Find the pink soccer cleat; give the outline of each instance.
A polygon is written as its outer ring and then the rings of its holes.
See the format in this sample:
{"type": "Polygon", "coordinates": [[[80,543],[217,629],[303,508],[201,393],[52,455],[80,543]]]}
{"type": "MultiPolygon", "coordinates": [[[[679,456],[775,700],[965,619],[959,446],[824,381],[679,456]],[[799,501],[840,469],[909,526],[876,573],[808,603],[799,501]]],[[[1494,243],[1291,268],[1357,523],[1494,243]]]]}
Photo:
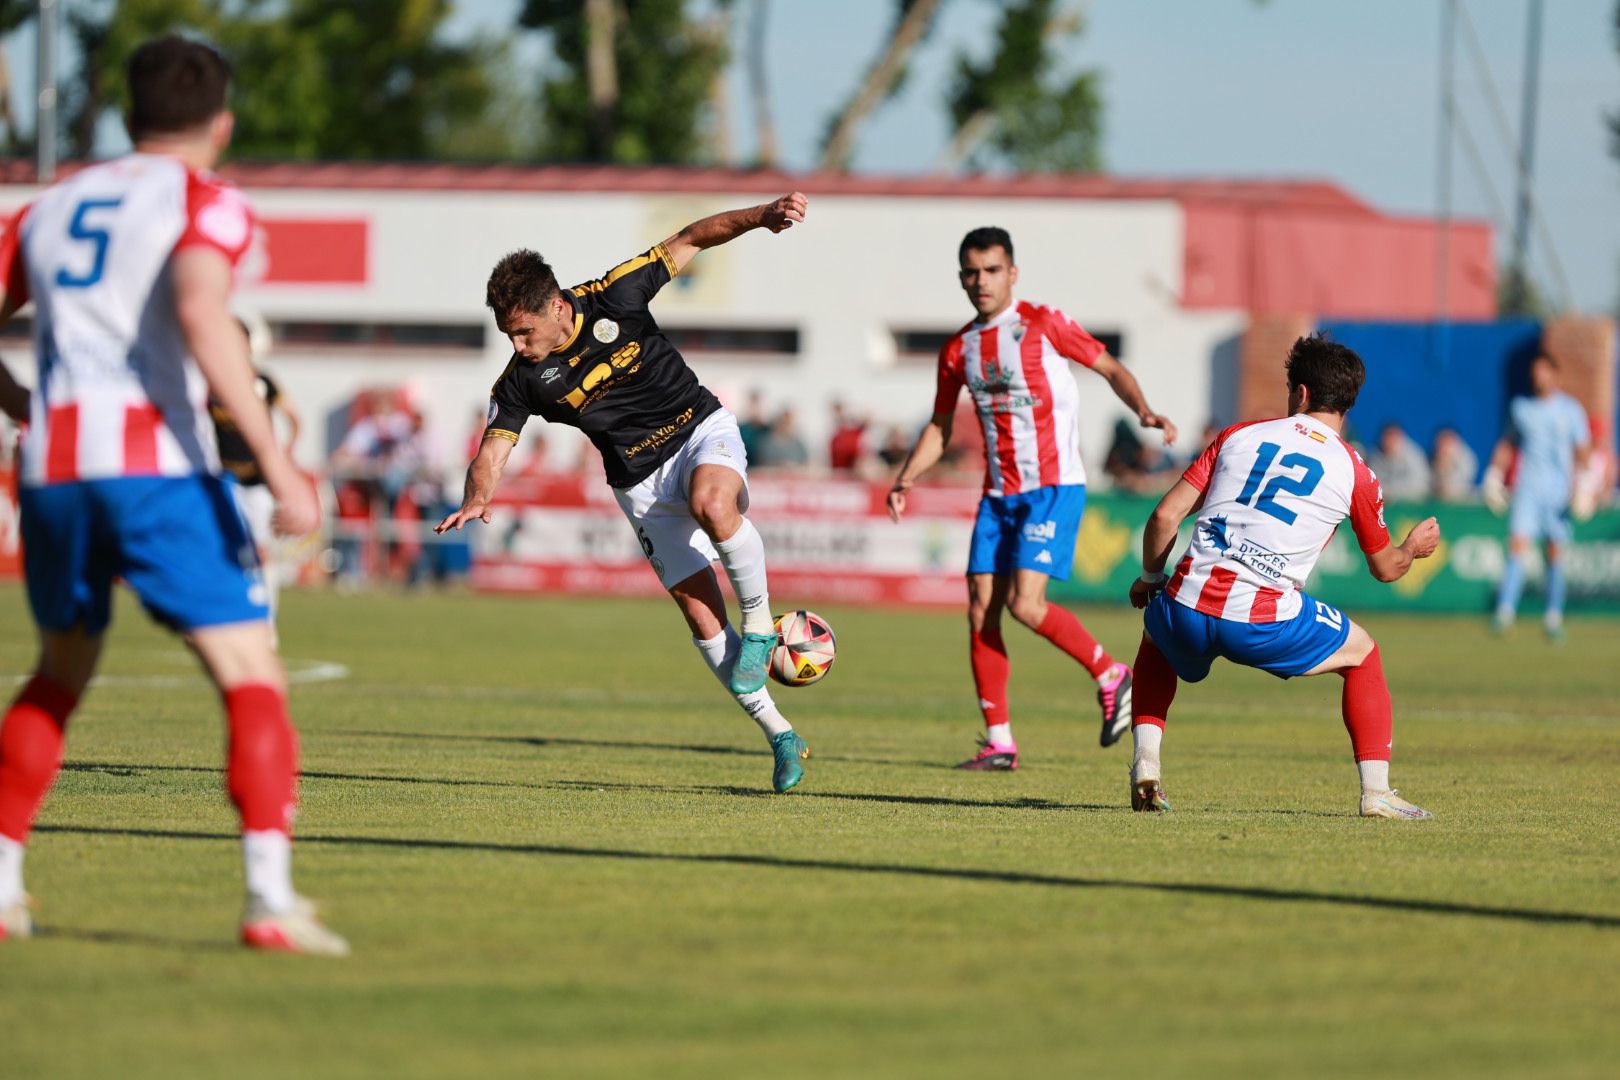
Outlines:
{"type": "Polygon", "coordinates": [[[975,756],[956,765],[957,769],[971,771],[1012,771],[1018,768],[1018,753],[1016,744],[998,744],[990,742],[981,735],[979,751],[975,756]]]}
{"type": "Polygon", "coordinates": [[[1125,664],[1116,662],[1098,681],[1097,697],[1102,713],[1100,744],[1103,748],[1115,744],[1131,726],[1133,718],[1132,703],[1132,676],[1130,668],[1125,664]]]}
{"type": "Polygon", "coordinates": [[[313,902],[298,896],[292,909],[285,912],[272,912],[256,901],[250,901],[242,921],[241,938],[243,945],[256,949],[338,957],[347,956],[350,950],[346,941],[319,922],[313,902]]]}

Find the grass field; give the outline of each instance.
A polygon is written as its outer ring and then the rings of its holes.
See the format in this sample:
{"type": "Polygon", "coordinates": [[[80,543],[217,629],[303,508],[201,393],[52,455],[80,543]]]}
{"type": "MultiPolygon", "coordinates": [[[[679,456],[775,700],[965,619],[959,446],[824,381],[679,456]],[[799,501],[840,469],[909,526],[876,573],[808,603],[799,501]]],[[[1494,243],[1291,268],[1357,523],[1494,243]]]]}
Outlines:
{"type": "MultiPolygon", "coordinates": [[[[1034,636],[1014,630],[1013,707],[1026,762],[1016,775],[960,774],[945,767],[971,751],[976,721],[960,615],[824,609],[840,633],[841,660],[823,685],[779,694],[815,753],[800,791],[768,797],[769,756],[755,728],[713,684],[668,603],[296,594],[287,598],[282,637],[292,669],[342,677],[298,684],[292,698],[305,749],[297,879],[356,948],[348,961],[246,954],[233,946],[240,891],[233,816],[220,790],[221,726],[214,701],[177,644],[123,605],[99,686],[75,721],[67,767],[40,820],[27,867],[42,936],[0,946],[0,1076],[878,1075],[1613,1076],[1620,1058],[1620,801],[1620,623],[1576,623],[1566,647],[1548,647],[1530,625],[1501,642],[1472,620],[1373,618],[1397,704],[1395,784],[1439,818],[1424,824],[1359,820],[1335,677],[1287,684],[1229,667],[1180,696],[1164,746],[1172,816],[1134,816],[1126,808],[1127,747],[1096,748],[1093,693],[1081,674],[1034,636]]],[[[0,591],[0,674],[25,671],[33,648],[20,592],[0,591]]],[[[1099,637],[1129,657],[1139,625],[1128,611],[1086,612],[1099,637]]]]}

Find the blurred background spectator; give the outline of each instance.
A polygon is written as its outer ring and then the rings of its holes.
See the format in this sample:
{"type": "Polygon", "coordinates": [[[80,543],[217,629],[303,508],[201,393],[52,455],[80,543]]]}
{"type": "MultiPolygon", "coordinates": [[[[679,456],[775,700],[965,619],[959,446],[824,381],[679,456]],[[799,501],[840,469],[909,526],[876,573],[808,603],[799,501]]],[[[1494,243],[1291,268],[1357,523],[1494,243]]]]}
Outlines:
{"type": "Polygon", "coordinates": [[[792,408],[788,407],[779,412],[760,442],[757,455],[752,457],[762,469],[803,469],[809,464],[810,458],[808,447],[798,432],[796,419],[792,408]]]}
{"type": "Polygon", "coordinates": [[[1378,446],[1369,456],[1368,463],[1380,481],[1386,499],[1397,501],[1419,500],[1428,497],[1431,489],[1431,472],[1427,458],[1420,446],[1406,434],[1401,425],[1392,421],[1385,423],[1381,430],[1378,446]]]}
{"type": "Polygon", "coordinates": [[[1138,436],[1135,424],[1130,419],[1120,418],[1114,425],[1111,442],[1104,461],[1103,471],[1119,489],[1135,493],[1161,493],[1168,490],[1178,477],[1177,464],[1159,443],[1145,441],[1138,436]]]}
{"type": "Polygon", "coordinates": [[[1476,481],[1479,475],[1479,464],[1477,456],[1453,427],[1445,426],[1436,432],[1432,465],[1433,483],[1433,494],[1441,500],[1455,502],[1471,501],[1477,497],[1476,481]]]}
{"type": "Polygon", "coordinates": [[[841,400],[836,400],[832,403],[833,433],[829,441],[828,455],[830,468],[836,473],[854,473],[859,469],[866,454],[865,439],[867,420],[864,416],[856,416],[849,411],[841,400]]]}

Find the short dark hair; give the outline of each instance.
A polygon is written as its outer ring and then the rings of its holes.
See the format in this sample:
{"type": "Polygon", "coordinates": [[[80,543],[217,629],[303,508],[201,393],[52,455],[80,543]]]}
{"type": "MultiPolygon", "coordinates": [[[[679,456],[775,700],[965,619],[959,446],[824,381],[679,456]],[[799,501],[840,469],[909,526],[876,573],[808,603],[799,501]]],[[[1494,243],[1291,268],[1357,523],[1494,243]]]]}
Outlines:
{"type": "Polygon", "coordinates": [[[541,255],[529,249],[520,249],[503,257],[492,270],[486,288],[486,304],[500,322],[516,311],[540,313],[547,303],[561,292],[554,271],[541,255]]]}
{"type": "Polygon", "coordinates": [[[1006,251],[1009,263],[1014,262],[1014,248],[1007,230],[997,227],[981,227],[972,230],[966,234],[959,247],[959,264],[969,250],[982,251],[999,246],[1006,251]]]}
{"type": "Polygon", "coordinates": [[[126,69],[130,101],[126,125],[132,141],[147,137],[185,132],[204,124],[225,110],[231,79],[231,67],[221,54],[205,43],[170,34],[142,43],[131,56],[126,69]]]}
{"type": "Polygon", "coordinates": [[[1297,339],[1290,350],[1285,366],[1290,387],[1305,386],[1310,390],[1310,410],[1345,413],[1354,405],[1365,378],[1365,366],[1358,354],[1347,346],[1333,341],[1323,332],[1318,332],[1297,339]]]}

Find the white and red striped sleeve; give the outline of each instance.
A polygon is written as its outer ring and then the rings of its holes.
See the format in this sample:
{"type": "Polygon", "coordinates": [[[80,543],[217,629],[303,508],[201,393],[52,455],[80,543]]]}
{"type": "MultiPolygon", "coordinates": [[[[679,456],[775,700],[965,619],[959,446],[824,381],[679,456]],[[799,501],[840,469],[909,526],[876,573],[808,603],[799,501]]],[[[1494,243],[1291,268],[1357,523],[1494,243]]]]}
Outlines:
{"type": "Polygon", "coordinates": [[[29,291],[26,270],[22,255],[21,236],[23,223],[30,207],[25,206],[6,222],[4,235],[0,239],[0,280],[3,284],[7,300],[15,307],[20,307],[29,300],[29,291]]]}
{"type": "Polygon", "coordinates": [[[1047,339],[1061,355],[1088,368],[1092,367],[1107,348],[1058,308],[1044,308],[1043,331],[1047,339]]]}
{"type": "Polygon", "coordinates": [[[954,416],[956,403],[965,384],[965,373],[963,363],[963,348],[961,336],[957,335],[947,342],[939,354],[936,381],[936,394],[933,409],[933,416],[954,416]]]}
{"type": "Polygon", "coordinates": [[[1389,546],[1391,540],[1385,520],[1382,488],[1374,473],[1359,454],[1346,444],[1345,448],[1352,458],[1355,471],[1350,510],[1350,521],[1360,547],[1365,554],[1374,554],[1389,546]]]}
{"type": "Polygon", "coordinates": [[[192,171],[187,176],[185,229],[175,246],[176,251],[198,246],[209,247],[224,254],[234,269],[251,247],[254,229],[254,217],[250,207],[241,192],[210,174],[192,171]]]}
{"type": "Polygon", "coordinates": [[[1235,433],[1254,424],[1266,422],[1262,420],[1240,422],[1230,426],[1220,432],[1215,439],[1184,472],[1181,478],[1201,492],[1207,491],[1220,450],[1229,438],[1235,433]]]}

